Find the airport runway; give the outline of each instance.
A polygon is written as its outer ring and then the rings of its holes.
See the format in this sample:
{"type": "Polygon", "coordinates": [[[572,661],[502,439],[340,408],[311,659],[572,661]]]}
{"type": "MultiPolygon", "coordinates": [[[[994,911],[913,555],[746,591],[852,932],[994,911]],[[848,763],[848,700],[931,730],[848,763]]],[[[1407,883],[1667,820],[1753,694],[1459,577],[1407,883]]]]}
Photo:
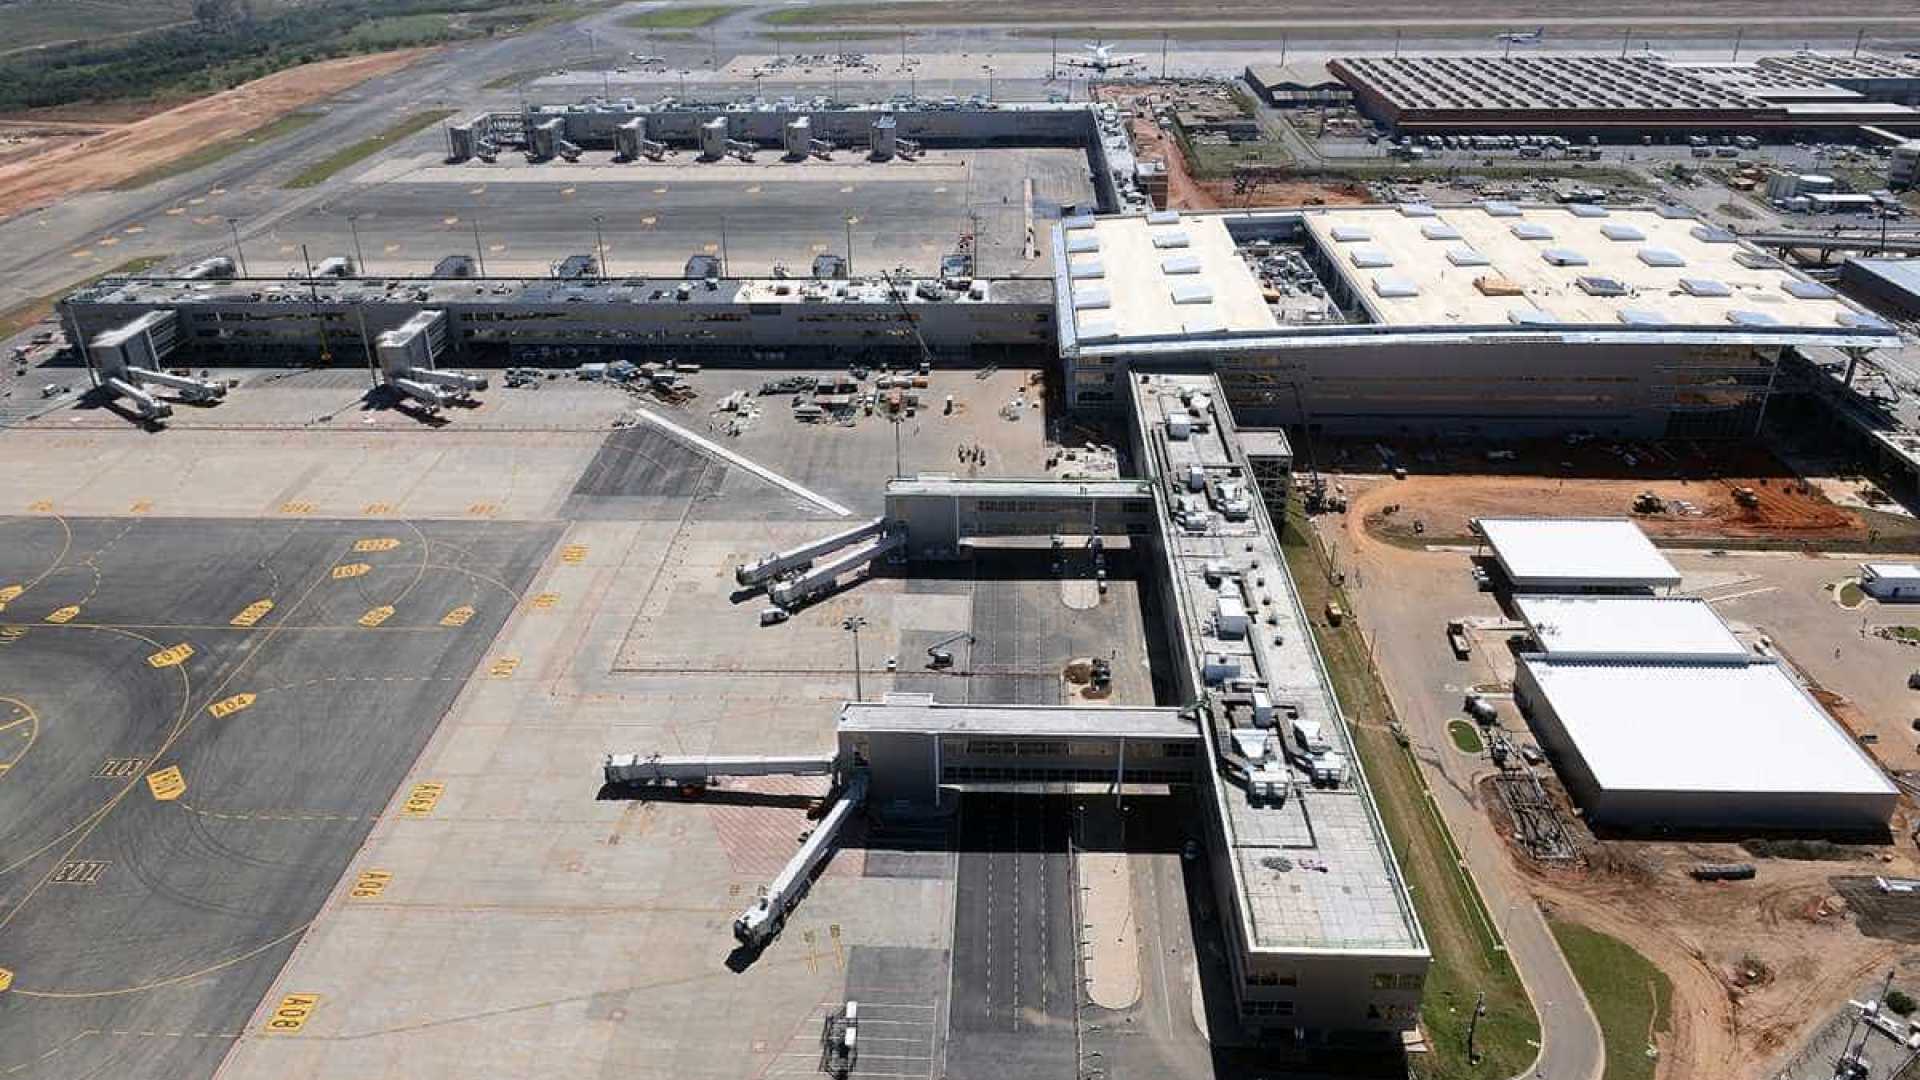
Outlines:
{"type": "Polygon", "coordinates": [[[429,790],[387,816],[394,792],[560,531],[544,524],[58,518],[52,515],[0,519],[0,583],[10,596],[0,620],[0,960],[12,983],[0,1000],[0,1074],[31,1077],[210,1077],[369,832],[433,805],[429,790]]]}

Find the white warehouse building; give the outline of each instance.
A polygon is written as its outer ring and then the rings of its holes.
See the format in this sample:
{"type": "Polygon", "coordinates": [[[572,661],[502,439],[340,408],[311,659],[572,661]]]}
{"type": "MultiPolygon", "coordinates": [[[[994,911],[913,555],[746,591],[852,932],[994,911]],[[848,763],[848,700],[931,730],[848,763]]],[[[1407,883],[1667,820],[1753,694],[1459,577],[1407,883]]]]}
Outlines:
{"type": "Polygon", "coordinates": [[[1632,520],[1621,518],[1595,518],[1485,517],[1472,520],[1473,531],[1487,544],[1506,579],[1516,591],[1553,592],[1644,592],[1671,588],[1679,584],[1681,575],[1632,520]]]}
{"type": "Polygon", "coordinates": [[[1633,831],[1787,831],[1816,834],[1877,834],[1885,831],[1899,792],[1876,763],[1778,662],[1758,658],[1736,663],[1695,660],[1593,660],[1522,656],[1515,681],[1515,697],[1587,818],[1595,826],[1633,831]]]}

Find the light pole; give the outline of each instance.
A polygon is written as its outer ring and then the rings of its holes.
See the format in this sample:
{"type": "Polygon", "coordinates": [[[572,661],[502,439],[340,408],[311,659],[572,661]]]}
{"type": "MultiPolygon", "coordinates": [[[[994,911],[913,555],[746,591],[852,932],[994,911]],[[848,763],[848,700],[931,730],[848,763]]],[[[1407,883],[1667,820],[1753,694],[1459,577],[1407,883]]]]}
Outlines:
{"type": "Polygon", "coordinates": [[[357,214],[349,214],[347,218],[353,242],[358,272],[364,275],[366,271],[366,265],[357,230],[357,214]]]}
{"type": "Polygon", "coordinates": [[[602,227],[602,215],[593,215],[593,221],[596,237],[596,246],[599,262],[599,277],[605,278],[611,275],[607,264],[602,227]]]}
{"type": "Polygon", "coordinates": [[[487,276],[484,260],[484,250],[481,241],[477,218],[470,222],[472,229],[476,252],[476,258],[480,275],[483,279],[487,276]]]}
{"type": "Polygon", "coordinates": [[[896,411],[890,416],[894,431],[895,455],[895,470],[894,475],[896,479],[903,477],[903,471],[901,461],[901,437],[900,430],[903,420],[902,415],[896,411]]]}
{"type": "Polygon", "coordinates": [[[844,217],[845,233],[845,243],[847,270],[848,277],[852,278],[854,274],[853,245],[851,229],[859,220],[858,216],[848,215],[844,217]]]}
{"type": "Polygon", "coordinates": [[[994,100],[994,77],[995,71],[991,64],[982,65],[987,73],[988,85],[988,92],[987,97],[989,104],[994,100]]]}
{"type": "Polygon", "coordinates": [[[232,235],[236,258],[239,266],[241,276],[246,277],[250,276],[244,256],[237,230],[237,218],[229,217],[227,219],[232,235]]]}
{"type": "Polygon", "coordinates": [[[868,622],[863,616],[850,616],[843,620],[842,627],[852,635],[854,663],[855,689],[855,701],[864,700],[862,679],[859,640],[859,632],[868,622]]]}

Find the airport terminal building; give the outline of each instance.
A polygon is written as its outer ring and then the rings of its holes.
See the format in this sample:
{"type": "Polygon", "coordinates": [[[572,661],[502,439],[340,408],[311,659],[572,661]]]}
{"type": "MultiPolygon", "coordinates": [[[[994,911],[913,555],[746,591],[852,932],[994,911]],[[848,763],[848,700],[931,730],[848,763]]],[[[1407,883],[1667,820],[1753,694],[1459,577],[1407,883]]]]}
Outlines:
{"type": "Polygon", "coordinates": [[[1756,432],[1784,350],[1805,344],[1862,350],[1899,346],[1895,328],[1721,229],[1666,209],[1519,205],[1489,201],[1462,207],[1407,205],[1240,212],[1170,212],[1064,220],[1054,243],[1057,325],[1069,403],[1077,409],[1120,408],[1129,370],[1213,369],[1240,422],[1339,434],[1537,435],[1579,430],[1624,437],[1743,437],[1756,432]]]}

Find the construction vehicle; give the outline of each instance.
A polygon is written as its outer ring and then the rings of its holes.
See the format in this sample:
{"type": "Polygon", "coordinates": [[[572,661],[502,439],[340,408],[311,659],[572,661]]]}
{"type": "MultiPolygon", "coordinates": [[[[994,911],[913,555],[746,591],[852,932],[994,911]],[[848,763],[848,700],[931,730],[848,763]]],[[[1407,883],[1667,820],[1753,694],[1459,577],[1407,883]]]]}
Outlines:
{"type": "Polygon", "coordinates": [[[977,640],[971,632],[960,632],[939,640],[927,648],[928,668],[941,669],[953,667],[954,659],[952,652],[944,647],[962,639],[970,646],[977,640]]]}
{"type": "Polygon", "coordinates": [[[1757,493],[1753,488],[1743,486],[1733,488],[1732,495],[1736,503],[1743,508],[1758,508],[1760,500],[1757,493]]]}
{"type": "Polygon", "coordinates": [[[1108,658],[1094,657],[1091,663],[1091,690],[1097,694],[1103,694],[1111,690],[1112,682],[1112,669],[1111,662],[1108,658]]]}
{"type": "Polygon", "coordinates": [[[1463,620],[1450,620],[1447,625],[1447,637],[1453,652],[1457,659],[1464,660],[1470,656],[1471,644],[1463,620]]]}
{"type": "Polygon", "coordinates": [[[1651,491],[1642,491],[1636,495],[1632,503],[1633,512],[1641,514],[1657,514],[1665,512],[1667,508],[1664,500],[1657,494],[1651,491]]]}

